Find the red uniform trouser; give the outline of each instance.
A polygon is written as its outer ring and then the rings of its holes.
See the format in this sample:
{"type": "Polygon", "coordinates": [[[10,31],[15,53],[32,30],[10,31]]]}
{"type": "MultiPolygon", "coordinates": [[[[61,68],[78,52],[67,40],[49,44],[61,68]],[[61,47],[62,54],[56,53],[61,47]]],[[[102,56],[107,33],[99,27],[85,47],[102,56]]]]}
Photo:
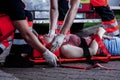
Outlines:
{"type": "MultiPolygon", "coordinates": [[[[8,46],[9,48],[10,43],[13,43],[13,39],[15,38],[14,35],[15,37],[14,33],[15,29],[13,26],[12,22],[9,17],[9,16],[2,14],[0,14],[0,55],[8,46]]],[[[32,28],[33,24],[32,19],[28,20],[30,19],[26,18],[30,27],[30,30],[32,30],[32,28]]],[[[25,48],[28,48],[28,45],[27,47],[23,48],[27,50],[24,50],[29,52],[31,47],[30,46],[29,50],[25,48]]],[[[21,40],[16,40],[20,42],[17,43],[17,46],[20,44],[21,40]]],[[[23,44],[23,47],[24,45],[23,41],[21,44],[23,44]]],[[[18,32],[18,30],[15,31],[18,32]]],[[[17,36],[16,36],[17,38],[19,37],[17,36]]],[[[19,49],[18,53],[20,51],[19,49]]],[[[15,48],[14,51],[16,50],[15,48]]],[[[20,33],[19,34],[20,36],[20,33]]]]}
{"type": "Polygon", "coordinates": [[[108,1],[106,0],[90,0],[91,2],[91,3],[95,9],[95,10],[100,16],[102,20],[102,25],[105,30],[106,30],[107,34],[112,36],[117,35],[119,35],[119,27],[116,19],[113,12],[110,8],[108,4],[108,1]]]}
{"type": "Polygon", "coordinates": [[[9,16],[2,14],[0,14],[0,54],[9,46],[13,39],[14,32],[14,28],[12,23],[9,17],[9,16]]]}
{"type": "MultiPolygon", "coordinates": [[[[58,34],[59,34],[63,26],[62,26],[64,21],[58,21],[57,23],[57,27],[55,33],[58,34]]],[[[66,34],[70,34],[70,29],[69,29],[66,34]]]]}

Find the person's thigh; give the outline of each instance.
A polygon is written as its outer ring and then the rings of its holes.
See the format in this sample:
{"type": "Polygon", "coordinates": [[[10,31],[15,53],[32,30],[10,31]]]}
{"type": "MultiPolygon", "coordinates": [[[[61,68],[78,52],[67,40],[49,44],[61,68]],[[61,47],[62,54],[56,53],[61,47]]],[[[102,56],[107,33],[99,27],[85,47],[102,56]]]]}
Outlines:
{"type": "Polygon", "coordinates": [[[78,58],[83,57],[83,49],[82,48],[71,45],[67,44],[68,45],[63,45],[61,48],[61,53],[63,57],[68,58],[78,58]]]}

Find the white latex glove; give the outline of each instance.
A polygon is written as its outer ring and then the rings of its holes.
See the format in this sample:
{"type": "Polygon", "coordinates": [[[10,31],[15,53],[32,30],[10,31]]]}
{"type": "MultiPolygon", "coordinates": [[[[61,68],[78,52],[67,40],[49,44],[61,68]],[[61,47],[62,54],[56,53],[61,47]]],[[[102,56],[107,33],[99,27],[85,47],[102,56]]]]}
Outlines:
{"type": "Polygon", "coordinates": [[[45,57],[46,62],[50,64],[52,66],[57,66],[57,61],[58,59],[56,55],[51,52],[47,49],[43,54],[44,59],[45,57]]]}
{"type": "Polygon", "coordinates": [[[55,30],[49,30],[48,35],[49,36],[54,36],[55,34],[55,30]]]}
{"type": "Polygon", "coordinates": [[[51,50],[52,52],[56,50],[61,46],[64,41],[65,35],[63,34],[57,34],[59,35],[55,36],[51,44],[51,50]]]}
{"type": "Polygon", "coordinates": [[[53,39],[56,34],[55,35],[55,30],[49,30],[49,33],[46,35],[44,35],[45,40],[47,43],[51,43],[53,39]]]}

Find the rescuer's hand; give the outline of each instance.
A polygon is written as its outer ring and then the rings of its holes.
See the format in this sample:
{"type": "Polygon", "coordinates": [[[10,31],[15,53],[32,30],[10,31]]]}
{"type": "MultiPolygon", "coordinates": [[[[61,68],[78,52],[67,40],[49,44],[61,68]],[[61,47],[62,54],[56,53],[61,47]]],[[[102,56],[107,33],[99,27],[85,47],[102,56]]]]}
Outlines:
{"type": "Polygon", "coordinates": [[[64,41],[65,35],[63,34],[57,34],[59,35],[55,36],[51,44],[51,50],[52,52],[56,50],[61,46],[64,41]]]}
{"type": "Polygon", "coordinates": [[[49,36],[54,36],[55,34],[55,30],[49,30],[48,35],[49,36]]]}
{"type": "Polygon", "coordinates": [[[56,55],[51,52],[47,49],[43,54],[44,57],[47,63],[48,63],[52,66],[57,66],[57,61],[58,59],[56,55]]]}
{"type": "Polygon", "coordinates": [[[55,35],[56,37],[55,30],[49,30],[48,34],[44,36],[45,40],[47,43],[51,43],[54,37],[55,35]]]}

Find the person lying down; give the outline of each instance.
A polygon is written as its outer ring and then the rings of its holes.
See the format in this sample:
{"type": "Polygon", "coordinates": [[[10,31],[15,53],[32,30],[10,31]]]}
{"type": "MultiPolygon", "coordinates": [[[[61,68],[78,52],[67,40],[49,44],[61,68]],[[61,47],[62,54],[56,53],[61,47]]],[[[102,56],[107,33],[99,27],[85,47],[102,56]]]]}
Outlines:
{"type": "MultiPolygon", "coordinates": [[[[77,58],[84,57],[84,52],[82,47],[80,46],[81,42],[81,38],[78,36],[74,34],[68,34],[70,35],[66,35],[64,42],[61,47],[60,49],[61,51],[62,56],[66,58],[77,58]]],[[[103,42],[105,45],[109,53],[114,56],[120,55],[120,48],[119,50],[120,46],[120,38],[116,37],[112,37],[104,35],[106,31],[101,27],[100,27],[96,30],[96,34],[100,36],[100,37],[103,41],[103,42]]],[[[89,51],[91,56],[100,54],[104,54],[103,53],[99,48],[98,43],[96,42],[97,41],[91,38],[93,37],[89,36],[87,37],[83,37],[87,43],[87,44],[89,47],[89,51]]],[[[49,43],[51,42],[53,38],[49,39],[51,38],[48,38],[45,34],[44,37],[45,41],[49,43]]]]}

